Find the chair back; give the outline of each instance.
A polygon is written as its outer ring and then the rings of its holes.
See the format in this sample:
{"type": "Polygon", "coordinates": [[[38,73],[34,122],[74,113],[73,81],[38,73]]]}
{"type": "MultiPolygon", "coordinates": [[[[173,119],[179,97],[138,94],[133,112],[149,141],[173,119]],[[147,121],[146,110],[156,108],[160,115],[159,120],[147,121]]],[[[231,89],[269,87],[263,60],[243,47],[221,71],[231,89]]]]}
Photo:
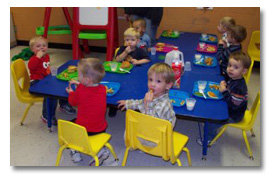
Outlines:
{"type": "Polygon", "coordinates": [[[88,135],[85,127],[84,127],[68,121],[59,119],[58,122],[58,141],[60,145],[60,146],[64,145],[74,150],[81,151],[84,153],[89,153],[92,151],[91,147],[89,143],[88,135]]]}
{"type": "Polygon", "coordinates": [[[156,156],[160,156],[166,161],[170,159],[174,156],[173,147],[173,132],[171,123],[169,121],[160,119],[131,110],[127,110],[126,115],[126,146],[135,149],[139,149],[144,152],[156,156]]]}
{"type": "Polygon", "coordinates": [[[30,81],[29,75],[28,73],[24,62],[22,59],[18,59],[14,61],[11,66],[11,71],[13,79],[15,89],[17,97],[21,102],[25,102],[26,98],[25,100],[24,94],[25,95],[24,93],[28,93],[29,95],[30,81]]]}
{"type": "Polygon", "coordinates": [[[257,48],[256,44],[260,44],[260,31],[253,31],[251,37],[248,47],[248,53],[252,60],[254,56],[255,60],[259,61],[260,59],[260,49],[257,48]]]}
{"type": "Polygon", "coordinates": [[[243,75],[246,82],[248,85],[249,82],[253,67],[254,63],[254,60],[251,59],[251,63],[249,68],[246,74],[243,75]]]}

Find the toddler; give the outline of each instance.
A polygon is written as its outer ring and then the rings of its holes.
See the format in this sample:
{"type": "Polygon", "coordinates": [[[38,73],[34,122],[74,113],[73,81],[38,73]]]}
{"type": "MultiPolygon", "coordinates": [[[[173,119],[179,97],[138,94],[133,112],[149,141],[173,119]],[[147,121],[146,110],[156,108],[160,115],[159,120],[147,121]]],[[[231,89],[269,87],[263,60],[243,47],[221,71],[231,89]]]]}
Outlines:
{"type": "MultiPolygon", "coordinates": [[[[105,118],[106,110],[106,90],[105,86],[101,85],[100,82],[104,76],[105,72],[102,62],[98,59],[94,58],[88,58],[84,59],[81,59],[78,64],[78,81],[73,80],[69,82],[69,86],[65,89],[69,94],[68,100],[71,105],[78,107],[77,116],[76,120],[72,121],[75,123],[85,127],[87,131],[89,136],[101,133],[106,131],[107,126],[107,122],[105,118]],[[71,86],[73,84],[78,86],[74,92],[71,86]]],[[[100,164],[109,157],[109,153],[105,147],[98,154],[100,164]]],[[[82,160],[80,153],[72,150],[71,153],[73,162],[78,162],[82,160]]],[[[89,165],[94,165],[95,162],[93,158],[89,165]]]]}
{"type": "Polygon", "coordinates": [[[140,33],[133,28],[129,28],[124,32],[124,36],[125,46],[121,46],[116,56],[116,61],[123,61],[130,57],[130,62],[131,60],[132,64],[137,65],[146,63],[150,62],[150,59],[147,52],[146,51],[142,49],[137,47],[138,42],[139,44],[140,38],[140,33]]]}
{"type": "Polygon", "coordinates": [[[222,34],[222,39],[224,44],[228,47],[230,46],[230,44],[227,40],[227,31],[232,27],[236,25],[236,23],[234,19],[230,17],[223,17],[220,21],[219,25],[217,26],[218,32],[222,34]]]}
{"type": "Polygon", "coordinates": [[[227,72],[227,67],[230,54],[237,51],[241,51],[242,49],[241,42],[246,39],[247,33],[246,28],[240,25],[236,25],[227,31],[227,40],[230,44],[230,46],[228,47],[226,47],[223,40],[219,40],[217,54],[217,58],[219,62],[220,66],[220,73],[224,76],[226,81],[229,79],[226,70],[227,72]]]}
{"type": "Polygon", "coordinates": [[[139,19],[134,20],[132,24],[133,28],[140,33],[140,41],[137,45],[137,47],[145,49],[146,51],[150,51],[151,43],[150,36],[145,33],[146,27],[146,22],[143,18],[139,18],[139,19]]]}
{"type": "Polygon", "coordinates": [[[140,100],[122,100],[118,101],[119,105],[117,106],[122,110],[126,109],[139,110],[141,113],[153,116],[158,118],[167,120],[171,122],[174,129],[176,120],[175,113],[172,105],[170,101],[168,93],[169,89],[173,86],[175,80],[173,71],[170,66],[164,63],[157,63],[152,65],[148,71],[148,87],[149,91],[145,94],[145,98],[140,100]]]}

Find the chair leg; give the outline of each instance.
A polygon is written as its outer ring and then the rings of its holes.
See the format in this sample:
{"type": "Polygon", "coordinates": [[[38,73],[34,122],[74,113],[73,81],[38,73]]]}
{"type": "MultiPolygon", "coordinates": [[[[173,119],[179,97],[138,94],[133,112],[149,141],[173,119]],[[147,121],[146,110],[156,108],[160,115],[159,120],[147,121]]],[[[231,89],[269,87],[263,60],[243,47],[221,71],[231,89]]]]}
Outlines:
{"type": "Polygon", "coordinates": [[[116,161],[120,161],[119,160],[115,152],[113,147],[108,143],[105,144],[105,145],[111,152],[116,161]]]}
{"type": "Polygon", "coordinates": [[[192,166],[191,161],[190,150],[189,152],[188,148],[184,148],[182,149],[186,152],[189,166],[192,166]]]}
{"type": "Polygon", "coordinates": [[[20,125],[23,125],[23,123],[25,119],[30,108],[34,103],[30,103],[25,110],[23,116],[21,120],[20,125]]]}
{"type": "Polygon", "coordinates": [[[228,126],[223,126],[223,128],[221,130],[216,136],[209,144],[208,147],[211,147],[213,143],[217,140],[218,140],[218,139],[225,131],[227,127],[228,126]]]}
{"type": "Polygon", "coordinates": [[[252,135],[250,136],[255,137],[255,135],[252,127],[250,131],[252,135]]]}
{"type": "Polygon", "coordinates": [[[60,160],[63,152],[66,147],[67,146],[61,146],[59,149],[57,156],[57,157],[56,161],[55,166],[59,166],[60,160]]]}
{"type": "Polygon", "coordinates": [[[95,162],[95,166],[99,166],[99,160],[97,155],[95,156],[91,156],[94,158],[95,162]]]}
{"type": "Polygon", "coordinates": [[[178,158],[176,161],[178,165],[178,166],[182,166],[181,162],[178,158]]]}
{"type": "Polygon", "coordinates": [[[247,148],[250,156],[249,158],[252,160],[254,160],[253,154],[252,154],[251,150],[247,137],[245,130],[242,130],[242,134],[247,148]]]}
{"type": "Polygon", "coordinates": [[[127,147],[125,151],[124,157],[122,162],[122,166],[125,166],[126,164],[127,159],[128,155],[128,154],[130,147],[127,147]]]}

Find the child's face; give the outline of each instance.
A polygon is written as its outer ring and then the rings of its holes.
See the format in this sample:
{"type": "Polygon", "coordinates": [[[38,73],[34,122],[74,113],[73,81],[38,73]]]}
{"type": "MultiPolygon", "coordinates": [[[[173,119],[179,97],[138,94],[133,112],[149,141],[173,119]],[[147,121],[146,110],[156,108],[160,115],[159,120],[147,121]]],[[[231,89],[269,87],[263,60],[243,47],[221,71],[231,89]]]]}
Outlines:
{"type": "Polygon", "coordinates": [[[32,51],[35,53],[33,54],[37,54],[37,52],[41,51],[45,54],[47,51],[48,47],[47,42],[41,39],[37,40],[39,41],[36,41],[32,47],[32,51]]]}
{"type": "Polygon", "coordinates": [[[135,48],[139,40],[140,39],[138,39],[134,36],[127,36],[124,38],[125,42],[125,46],[130,46],[131,48],[135,48]]]}
{"type": "Polygon", "coordinates": [[[141,24],[139,21],[137,21],[133,22],[133,25],[132,25],[135,30],[139,32],[140,32],[140,36],[142,36],[144,34],[145,30],[145,29],[141,24]]]}
{"type": "Polygon", "coordinates": [[[172,87],[173,83],[166,83],[164,79],[161,77],[163,76],[153,73],[148,77],[148,88],[149,90],[153,90],[153,93],[155,98],[160,96],[166,93],[166,90],[168,90],[172,87]]]}
{"type": "Polygon", "coordinates": [[[247,71],[246,67],[245,69],[241,61],[238,61],[232,58],[230,59],[229,60],[229,61],[227,69],[227,73],[230,78],[234,80],[239,79],[243,77],[243,73],[244,75],[247,71]]]}
{"type": "Polygon", "coordinates": [[[224,27],[222,23],[218,23],[220,24],[217,26],[217,28],[220,34],[221,32],[222,34],[226,32],[226,28],[224,27]]]}

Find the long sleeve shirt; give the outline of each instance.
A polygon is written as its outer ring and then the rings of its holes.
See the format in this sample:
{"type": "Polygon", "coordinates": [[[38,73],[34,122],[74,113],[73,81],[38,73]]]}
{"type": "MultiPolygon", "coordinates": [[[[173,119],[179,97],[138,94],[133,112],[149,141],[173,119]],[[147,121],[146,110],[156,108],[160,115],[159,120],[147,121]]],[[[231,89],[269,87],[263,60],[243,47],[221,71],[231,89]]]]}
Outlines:
{"type": "Polygon", "coordinates": [[[77,106],[78,107],[76,123],[86,128],[87,132],[99,132],[105,130],[107,127],[107,122],[105,118],[106,108],[106,90],[104,86],[103,85],[99,85],[94,87],[87,87],[81,84],[80,83],[77,87],[75,92],[70,92],[69,95],[68,99],[69,103],[73,106],[77,106]]]}
{"type": "Polygon", "coordinates": [[[228,63],[230,54],[237,51],[241,51],[242,49],[242,48],[241,44],[237,45],[230,45],[230,46],[226,48],[225,49],[223,44],[219,44],[218,47],[217,52],[216,56],[217,54],[217,59],[220,63],[221,71],[227,72],[226,71],[226,70],[228,63]]]}
{"type": "Polygon", "coordinates": [[[39,58],[35,55],[33,55],[30,59],[28,63],[28,67],[30,72],[30,80],[40,80],[42,79],[49,74],[50,74],[50,67],[49,55],[47,54],[41,58],[39,58]]]}
{"type": "Polygon", "coordinates": [[[230,79],[227,83],[227,91],[225,91],[221,94],[223,94],[223,98],[226,102],[227,100],[228,107],[229,117],[233,119],[236,122],[242,120],[243,116],[244,118],[245,111],[247,108],[248,92],[246,83],[243,77],[240,79],[234,80],[230,79]]]}
{"type": "Polygon", "coordinates": [[[162,119],[167,120],[171,122],[173,127],[174,128],[176,120],[175,111],[174,113],[173,107],[171,103],[169,98],[168,93],[166,93],[154,99],[152,102],[148,103],[148,105],[146,109],[145,106],[144,101],[143,99],[139,100],[127,100],[126,103],[126,109],[139,110],[141,113],[152,116],[162,119]]]}

